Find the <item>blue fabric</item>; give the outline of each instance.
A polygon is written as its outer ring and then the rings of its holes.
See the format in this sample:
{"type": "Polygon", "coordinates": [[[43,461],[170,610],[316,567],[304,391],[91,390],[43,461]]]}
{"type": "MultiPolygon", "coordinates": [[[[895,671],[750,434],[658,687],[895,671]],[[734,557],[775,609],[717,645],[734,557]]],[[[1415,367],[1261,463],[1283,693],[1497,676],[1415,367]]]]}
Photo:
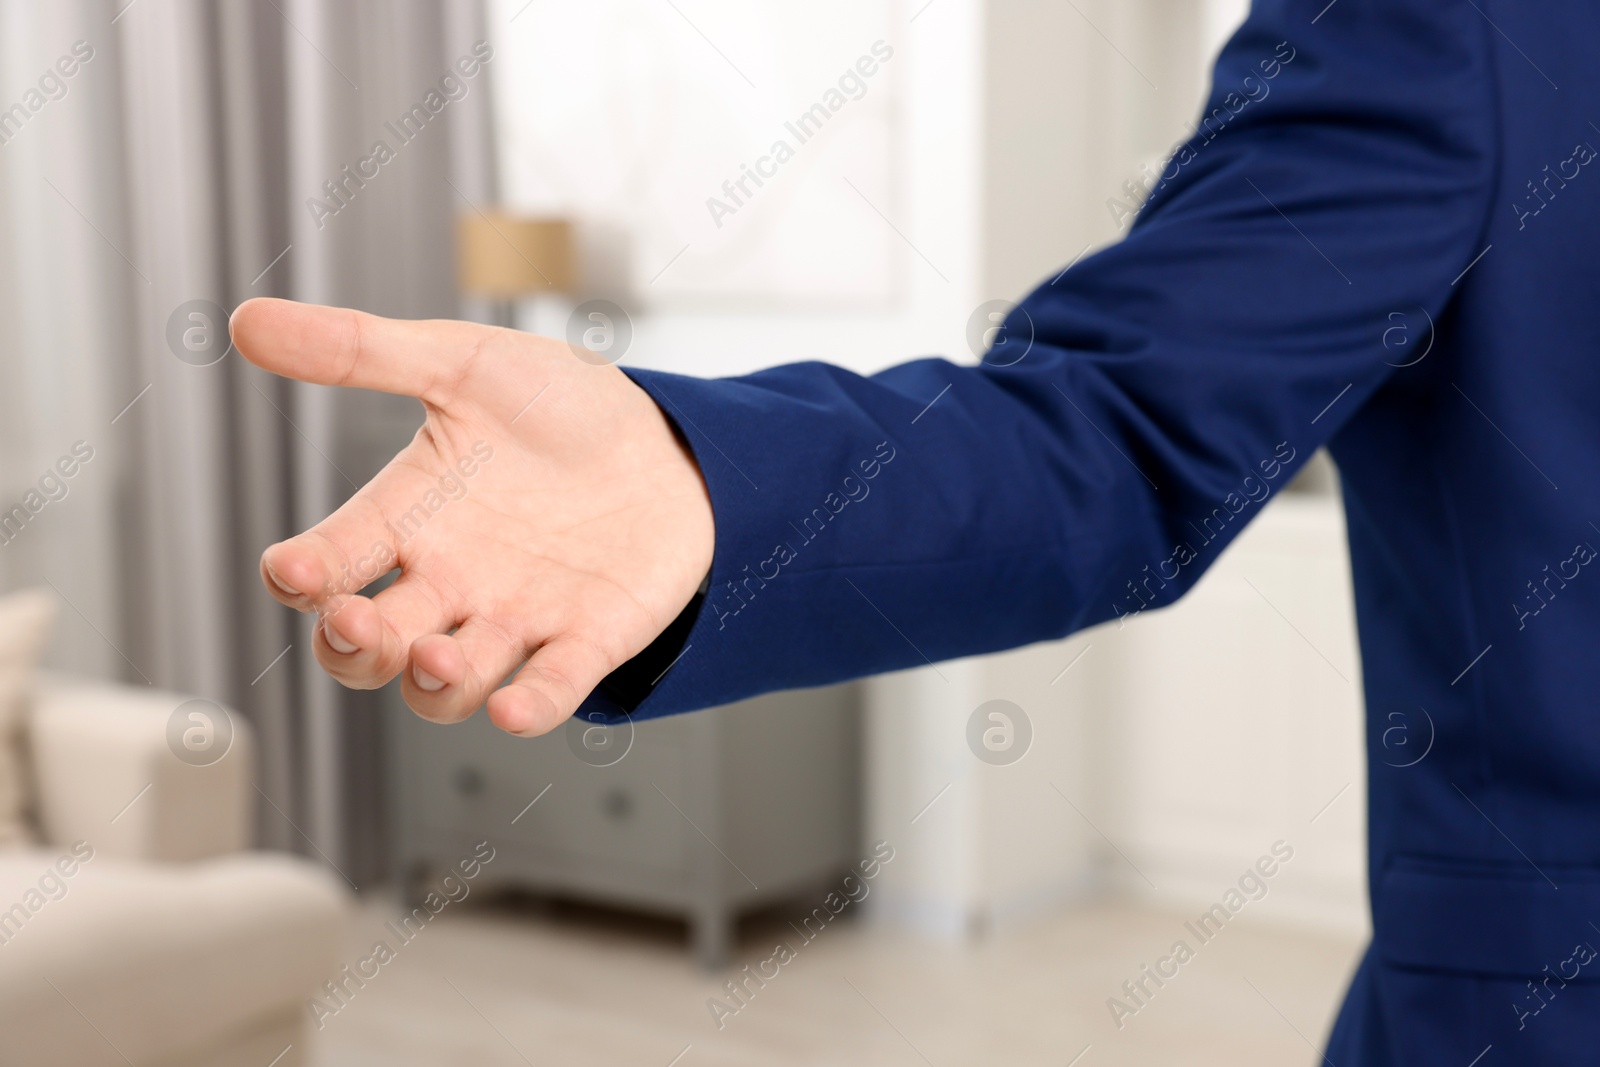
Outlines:
{"type": "Polygon", "coordinates": [[[1342,471],[1361,637],[1370,755],[1370,873],[1376,935],[1328,1047],[1333,1065],[1467,1065],[1492,1044],[1493,1063],[1592,1062],[1600,1049],[1600,962],[1577,962],[1600,935],[1600,693],[1597,469],[1600,465],[1600,314],[1594,265],[1600,228],[1599,4],[1472,0],[1279,0],[1260,3],[1218,61],[1207,122],[1169,167],[1127,238],[1041,285],[1008,320],[1004,355],[976,368],[929,358],[865,378],[815,362],[719,381],[633,372],[689,439],[710,487],[718,536],[710,589],[677,662],[635,712],[641,718],[1047,639],[1177,599],[1318,446],[1329,445],[1342,471]],[[1396,716],[1420,725],[1424,708],[1436,739],[1425,760],[1404,768],[1381,745],[1396,716]]]}

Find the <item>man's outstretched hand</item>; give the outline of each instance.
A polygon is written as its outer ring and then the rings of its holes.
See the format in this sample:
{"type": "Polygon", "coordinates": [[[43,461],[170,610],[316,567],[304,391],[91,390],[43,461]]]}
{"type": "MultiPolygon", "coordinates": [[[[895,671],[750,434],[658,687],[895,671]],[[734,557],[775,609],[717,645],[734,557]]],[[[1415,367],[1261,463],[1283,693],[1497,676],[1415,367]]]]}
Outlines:
{"type": "Polygon", "coordinates": [[[415,438],[372,481],[317,527],[265,550],[262,580],[278,601],[319,615],[314,653],[330,675],[351,688],[376,688],[401,673],[405,700],[418,714],[436,721],[460,721],[485,702],[496,726],[518,735],[543,734],[563,722],[608,673],[644,649],[687,606],[710,566],[715,535],[709,497],[695,462],[651,398],[614,366],[585,363],[563,342],[464,322],[388,320],[349,310],[258,298],[241,305],[231,318],[232,339],[245,358],[270,371],[307,382],[365,388],[418,397],[427,416],[415,438]],[[361,587],[397,566],[398,580],[372,598],[357,595],[361,587]]]}

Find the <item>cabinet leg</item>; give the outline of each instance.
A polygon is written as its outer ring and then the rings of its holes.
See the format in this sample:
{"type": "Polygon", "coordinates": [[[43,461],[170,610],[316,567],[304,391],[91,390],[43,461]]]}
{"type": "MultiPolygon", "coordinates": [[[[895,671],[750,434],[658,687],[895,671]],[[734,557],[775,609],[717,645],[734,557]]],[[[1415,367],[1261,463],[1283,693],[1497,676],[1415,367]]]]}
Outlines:
{"type": "Polygon", "coordinates": [[[692,949],[697,962],[706,970],[716,970],[726,965],[730,958],[733,945],[734,915],[726,908],[708,908],[698,911],[692,918],[692,949]]]}

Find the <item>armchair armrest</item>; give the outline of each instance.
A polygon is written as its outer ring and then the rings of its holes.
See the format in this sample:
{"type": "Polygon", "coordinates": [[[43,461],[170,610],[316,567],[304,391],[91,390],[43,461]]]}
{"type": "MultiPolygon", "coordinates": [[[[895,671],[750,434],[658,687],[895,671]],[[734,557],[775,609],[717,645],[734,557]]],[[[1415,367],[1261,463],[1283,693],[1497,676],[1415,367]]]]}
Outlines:
{"type": "Polygon", "coordinates": [[[97,682],[40,673],[29,732],[40,825],[47,840],[58,845],[85,840],[101,855],[139,860],[188,861],[245,849],[250,843],[253,739],[247,722],[231,712],[232,739],[225,756],[200,767],[180,758],[169,744],[169,721],[177,708],[191,698],[165,691],[97,682]]]}

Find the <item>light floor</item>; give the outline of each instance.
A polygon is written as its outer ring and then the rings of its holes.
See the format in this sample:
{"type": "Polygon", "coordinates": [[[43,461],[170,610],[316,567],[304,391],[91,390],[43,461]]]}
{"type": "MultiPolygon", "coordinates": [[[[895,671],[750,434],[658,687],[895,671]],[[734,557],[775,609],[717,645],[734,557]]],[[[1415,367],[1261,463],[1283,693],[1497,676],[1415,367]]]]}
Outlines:
{"type": "MultiPolygon", "coordinates": [[[[1250,925],[1243,914],[1199,951],[1119,1031],[1105,1004],[1109,996],[1182,937],[1184,916],[1122,904],[1091,905],[964,945],[932,942],[872,925],[837,923],[805,946],[719,1030],[706,1004],[736,968],[711,976],[692,965],[681,927],[570,909],[471,900],[446,909],[325,1024],[311,1053],[316,1067],[522,1067],[546,1064],[669,1067],[871,1064],[916,1067],[983,1065],[1237,1067],[1313,1065],[1361,947],[1352,940],[1250,925]]],[[[349,962],[368,955],[397,907],[377,900],[366,904],[345,949],[349,962]]],[[[740,965],[768,958],[779,938],[801,942],[779,917],[748,924],[741,938],[740,965]]]]}

